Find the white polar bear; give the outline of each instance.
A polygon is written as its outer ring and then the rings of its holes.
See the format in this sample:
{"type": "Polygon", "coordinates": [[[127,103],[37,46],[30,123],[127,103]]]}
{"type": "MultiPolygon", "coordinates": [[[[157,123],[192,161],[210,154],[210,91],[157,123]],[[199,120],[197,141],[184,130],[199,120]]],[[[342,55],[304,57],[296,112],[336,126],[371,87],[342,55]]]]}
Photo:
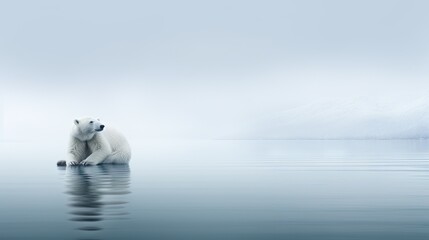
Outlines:
{"type": "Polygon", "coordinates": [[[74,125],[71,132],[71,136],[66,161],[68,165],[95,165],[108,163],[113,164],[128,164],[131,157],[131,150],[127,141],[123,135],[117,131],[109,127],[104,128],[105,126],[98,119],[88,118],[83,118],[74,120],[74,125]]]}

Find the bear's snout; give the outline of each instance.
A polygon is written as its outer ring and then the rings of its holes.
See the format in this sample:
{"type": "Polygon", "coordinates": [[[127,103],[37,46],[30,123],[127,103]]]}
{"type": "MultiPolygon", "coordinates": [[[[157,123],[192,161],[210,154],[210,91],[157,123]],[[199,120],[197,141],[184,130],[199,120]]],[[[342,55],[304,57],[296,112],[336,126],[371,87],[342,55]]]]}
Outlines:
{"type": "Polygon", "coordinates": [[[100,125],[98,129],[95,129],[95,131],[99,131],[97,132],[103,131],[103,130],[105,126],[104,125],[100,125]]]}

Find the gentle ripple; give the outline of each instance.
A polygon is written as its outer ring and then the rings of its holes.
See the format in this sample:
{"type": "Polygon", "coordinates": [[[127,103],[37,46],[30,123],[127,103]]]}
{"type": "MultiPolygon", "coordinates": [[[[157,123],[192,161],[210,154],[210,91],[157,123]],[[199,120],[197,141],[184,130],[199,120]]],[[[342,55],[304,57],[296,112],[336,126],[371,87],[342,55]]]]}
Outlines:
{"type": "Polygon", "coordinates": [[[71,216],[70,221],[83,223],[76,229],[84,231],[99,231],[103,229],[102,223],[98,224],[100,222],[110,220],[126,219],[129,213],[123,210],[122,205],[127,205],[126,197],[122,196],[132,193],[129,191],[130,181],[130,170],[128,165],[99,165],[101,166],[79,167],[67,167],[66,177],[67,189],[66,194],[70,195],[69,212],[71,216]],[[108,208],[112,205],[122,206],[119,208],[108,208]],[[114,217],[121,216],[121,218],[114,217]]]}

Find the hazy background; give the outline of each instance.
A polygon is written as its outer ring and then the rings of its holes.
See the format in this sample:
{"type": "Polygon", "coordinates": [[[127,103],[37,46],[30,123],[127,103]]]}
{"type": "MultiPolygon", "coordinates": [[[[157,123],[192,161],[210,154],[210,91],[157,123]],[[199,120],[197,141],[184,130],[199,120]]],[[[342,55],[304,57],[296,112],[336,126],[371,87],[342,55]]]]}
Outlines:
{"type": "Polygon", "coordinates": [[[328,138],[412,138],[429,137],[429,100],[428,96],[429,48],[429,2],[425,1],[243,1],[1,1],[0,7],[0,141],[50,140],[66,142],[69,129],[75,116],[98,116],[108,125],[116,125],[132,140],[156,138],[239,139],[328,138]]]}

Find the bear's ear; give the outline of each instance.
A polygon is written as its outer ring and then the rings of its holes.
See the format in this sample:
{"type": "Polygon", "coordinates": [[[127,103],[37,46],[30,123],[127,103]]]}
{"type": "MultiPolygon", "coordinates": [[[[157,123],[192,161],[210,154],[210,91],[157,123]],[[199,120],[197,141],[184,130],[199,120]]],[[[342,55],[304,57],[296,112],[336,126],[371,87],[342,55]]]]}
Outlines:
{"type": "Polygon", "coordinates": [[[101,121],[99,120],[101,119],[97,118],[98,121],[101,121]]]}
{"type": "Polygon", "coordinates": [[[78,125],[79,124],[79,120],[75,119],[74,121],[75,125],[78,125]]]}

